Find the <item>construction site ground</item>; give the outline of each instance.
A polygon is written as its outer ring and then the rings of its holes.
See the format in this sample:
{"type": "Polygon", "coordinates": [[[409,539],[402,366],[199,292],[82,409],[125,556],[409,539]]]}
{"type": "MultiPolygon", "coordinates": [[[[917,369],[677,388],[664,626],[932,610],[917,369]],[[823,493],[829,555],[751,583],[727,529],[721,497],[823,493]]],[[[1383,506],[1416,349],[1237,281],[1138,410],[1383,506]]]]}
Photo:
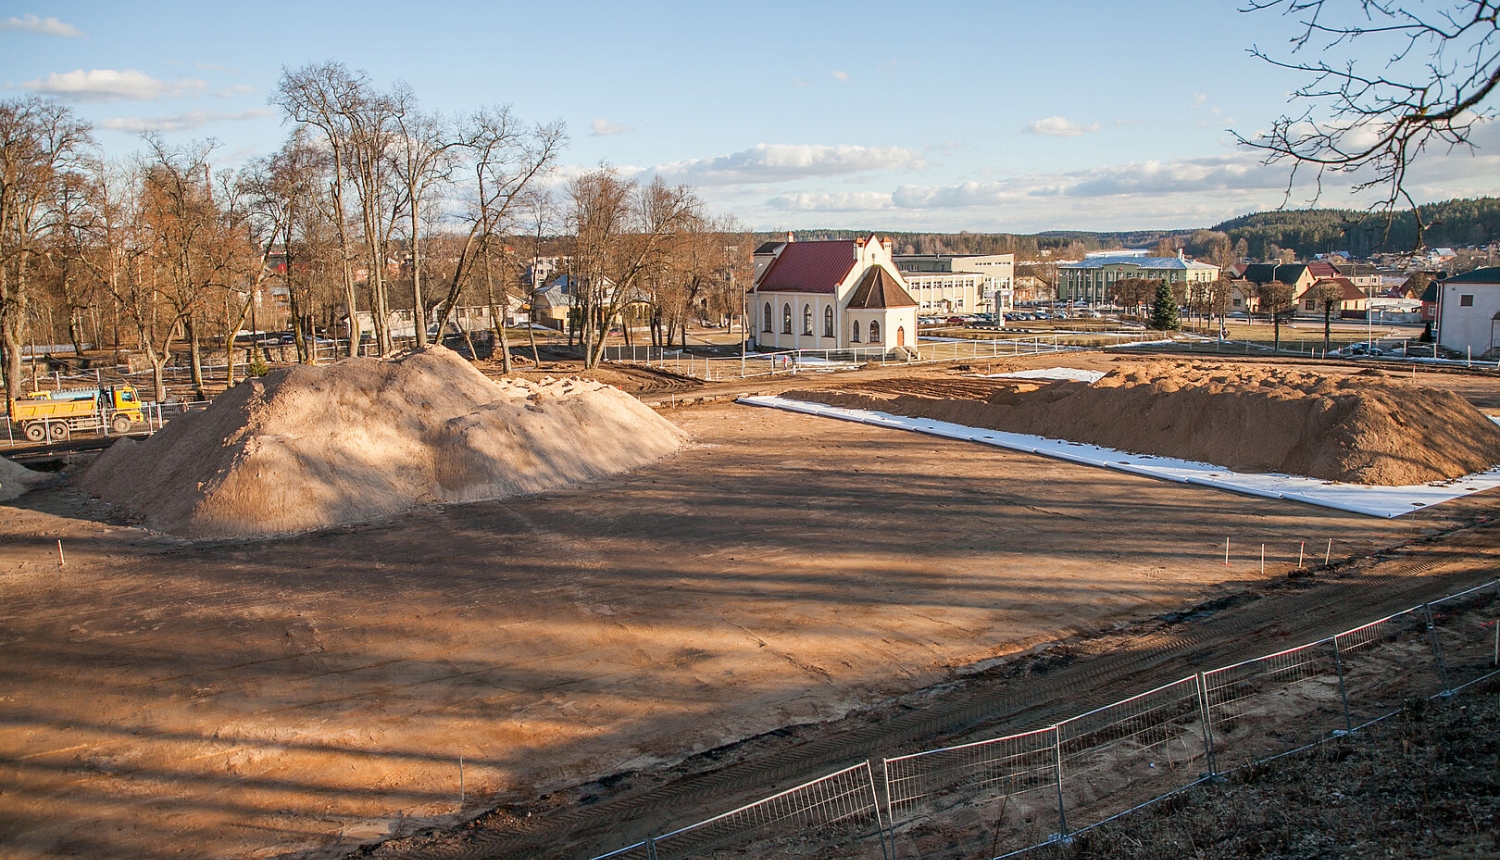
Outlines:
{"type": "MultiPolygon", "coordinates": [[[[679,392],[697,401],[798,386],[786,377],[705,388],[681,380],[656,383],[668,417],[696,439],[690,450],[642,470],[576,489],[493,502],[423,508],[384,521],[279,539],[191,542],[145,531],[65,484],[32,491],[0,510],[0,857],[338,857],[385,840],[378,856],[586,857],[706,817],[856,761],[1044,724],[1193,671],[1279,649],[1495,576],[1500,545],[1492,492],[1391,521],[1137,478],[990,448],[717,401],[670,409],[679,392]],[[1331,551],[1333,568],[1290,578],[1301,549],[1313,568],[1331,551]]],[[[1451,388],[1491,413],[1500,412],[1500,377],[1422,370],[1419,382],[1451,388]]],[[[1113,367],[1127,357],[1096,353],[1010,362],[1004,366],[1113,367]]],[[[944,374],[966,371],[923,366],[862,372],[944,374]]],[[[644,372],[614,369],[625,386],[644,372]]]]}

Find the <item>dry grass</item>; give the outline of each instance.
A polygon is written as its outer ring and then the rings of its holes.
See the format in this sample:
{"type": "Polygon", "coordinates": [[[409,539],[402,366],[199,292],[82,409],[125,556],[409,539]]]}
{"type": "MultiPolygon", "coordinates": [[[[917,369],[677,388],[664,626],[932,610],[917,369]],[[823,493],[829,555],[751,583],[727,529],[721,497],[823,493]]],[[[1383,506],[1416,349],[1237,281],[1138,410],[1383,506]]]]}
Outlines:
{"type": "Polygon", "coordinates": [[[1412,700],[1400,714],[1356,734],[1297,755],[1237,771],[1223,784],[1200,786],[1119,821],[1080,834],[1059,856],[1072,860],[1108,857],[1112,860],[1298,858],[1500,858],[1500,681],[1494,681],[1447,701],[1412,700]]]}

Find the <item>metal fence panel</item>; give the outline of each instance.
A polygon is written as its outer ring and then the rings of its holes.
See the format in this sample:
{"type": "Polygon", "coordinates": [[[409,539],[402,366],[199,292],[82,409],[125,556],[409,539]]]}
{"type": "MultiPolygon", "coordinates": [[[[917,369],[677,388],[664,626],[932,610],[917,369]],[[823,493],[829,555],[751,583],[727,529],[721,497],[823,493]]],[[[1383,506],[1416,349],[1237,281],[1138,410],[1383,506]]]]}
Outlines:
{"type": "Polygon", "coordinates": [[[1457,688],[1500,670],[1500,580],[1432,602],[1429,606],[1435,639],[1438,647],[1447,690],[1457,688]]]}
{"type": "Polygon", "coordinates": [[[1333,731],[1346,728],[1333,638],[1204,673],[1204,688],[1217,767],[1226,770],[1304,746],[1327,737],[1333,731]]]}
{"type": "Polygon", "coordinates": [[[821,848],[831,843],[844,844],[852,851],[841,856],[881,856],[881,819],[869,763],[863,762],[748,805],[674,831],[606,857],[661,860],[691,857],[713,857],[718,850],[727,850],[750,841],[775,843],[775,848],[757,852],[769,856],[797,856],[798,846],[821,848]]]}
{"type": "Polygon", "coordinates": [[[1423,607],[1415,607],[1339,634],[1335,638],[1343,668],[1351,724],[1355,729],[1399,710],[1409,698],[1431,696],[1443,688],[1433,653],[1423,607]]]}
{"type": "Polygon", "coordinates": [[[1209,768],[1198,677],[1193,676],[1059,723],[1061,754],[1061,784],[1068,824],[1076,828],[1101,820],[1197,781],[1209,768]]]}
{"type": "Polygon", "coordinates": [[[1062,831],[1057,784],[1057,727],[1042,730],[885,760],[886,788],[897,856],[931,858],[993,856],[1048,841],[1062,831]]]}

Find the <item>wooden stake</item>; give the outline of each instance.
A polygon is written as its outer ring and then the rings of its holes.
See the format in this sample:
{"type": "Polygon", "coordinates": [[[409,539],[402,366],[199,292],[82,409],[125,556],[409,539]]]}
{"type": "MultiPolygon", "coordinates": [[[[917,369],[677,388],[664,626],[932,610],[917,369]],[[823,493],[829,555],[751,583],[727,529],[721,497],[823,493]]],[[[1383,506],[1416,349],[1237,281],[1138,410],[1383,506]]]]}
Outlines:
{"type": "Polygon", "coordinates": [[[465,799],[465,790],[464,767],[462,754],[459,754],[459,761],[460,783],[460,797],[459,810],[461,813],[465,799]]]}
{"type": "Polygon", "coordinates": [[[1330,538],[1328,541],[1327,549],[1325,553],[1325,567],[1329,565],[1331,557],[1331,544],[1332,542],[1330,538]]]}
{"type": "Polygon", "coordinates": [[[1228,567],[1230,564],[1229,558],[1230,546],[1230,539],[1226,536],[1225,555],[1224,566],[1228,567]]]}
{"type": "Polygon", "coordinates": [[[65,559],[60,538],[57,542],[57,547],[59,559],[59,567],[65,566],[65,559]]]}
{"type": "Polygon", "coordinates": [[[1302,541],[1299,545],[1299,555],[1298,570],[1303,569],[1303,565],[1305,549],[1305,541],[1302,541]]]}
{"type": "Polygon", "coordinates": [[[1265,571],[1265,548],[1263,543],[1261,546],[1261,574],[1264,575],[1265,571]]]}

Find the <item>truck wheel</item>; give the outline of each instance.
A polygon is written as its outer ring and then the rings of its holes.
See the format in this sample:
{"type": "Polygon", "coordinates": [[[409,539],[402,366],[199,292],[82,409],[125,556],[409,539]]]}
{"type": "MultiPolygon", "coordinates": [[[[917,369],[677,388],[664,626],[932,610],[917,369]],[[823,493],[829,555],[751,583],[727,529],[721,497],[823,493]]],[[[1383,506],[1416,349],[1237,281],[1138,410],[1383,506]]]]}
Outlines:
{"type": "Polygon", "coordinates": [[[46,427],[41,422],[33,422],[24,426],[24,434],[27,440],[33,442],[40,442],[46,439],[47,433],[46,427]]]}
{"type": "Polygon", "coordinates": [[[48,428],[48,433],[52,441],[63,441],[69,438],[69,429],[66,424],[60,422],[52,423],[48,428]]]}
{"type": "Polygon", "coordinates": [[[132,422],[126,415],[115,415],[111,420],[111,430],[117,434],[125,434],[130,430],[132,422]]]}

